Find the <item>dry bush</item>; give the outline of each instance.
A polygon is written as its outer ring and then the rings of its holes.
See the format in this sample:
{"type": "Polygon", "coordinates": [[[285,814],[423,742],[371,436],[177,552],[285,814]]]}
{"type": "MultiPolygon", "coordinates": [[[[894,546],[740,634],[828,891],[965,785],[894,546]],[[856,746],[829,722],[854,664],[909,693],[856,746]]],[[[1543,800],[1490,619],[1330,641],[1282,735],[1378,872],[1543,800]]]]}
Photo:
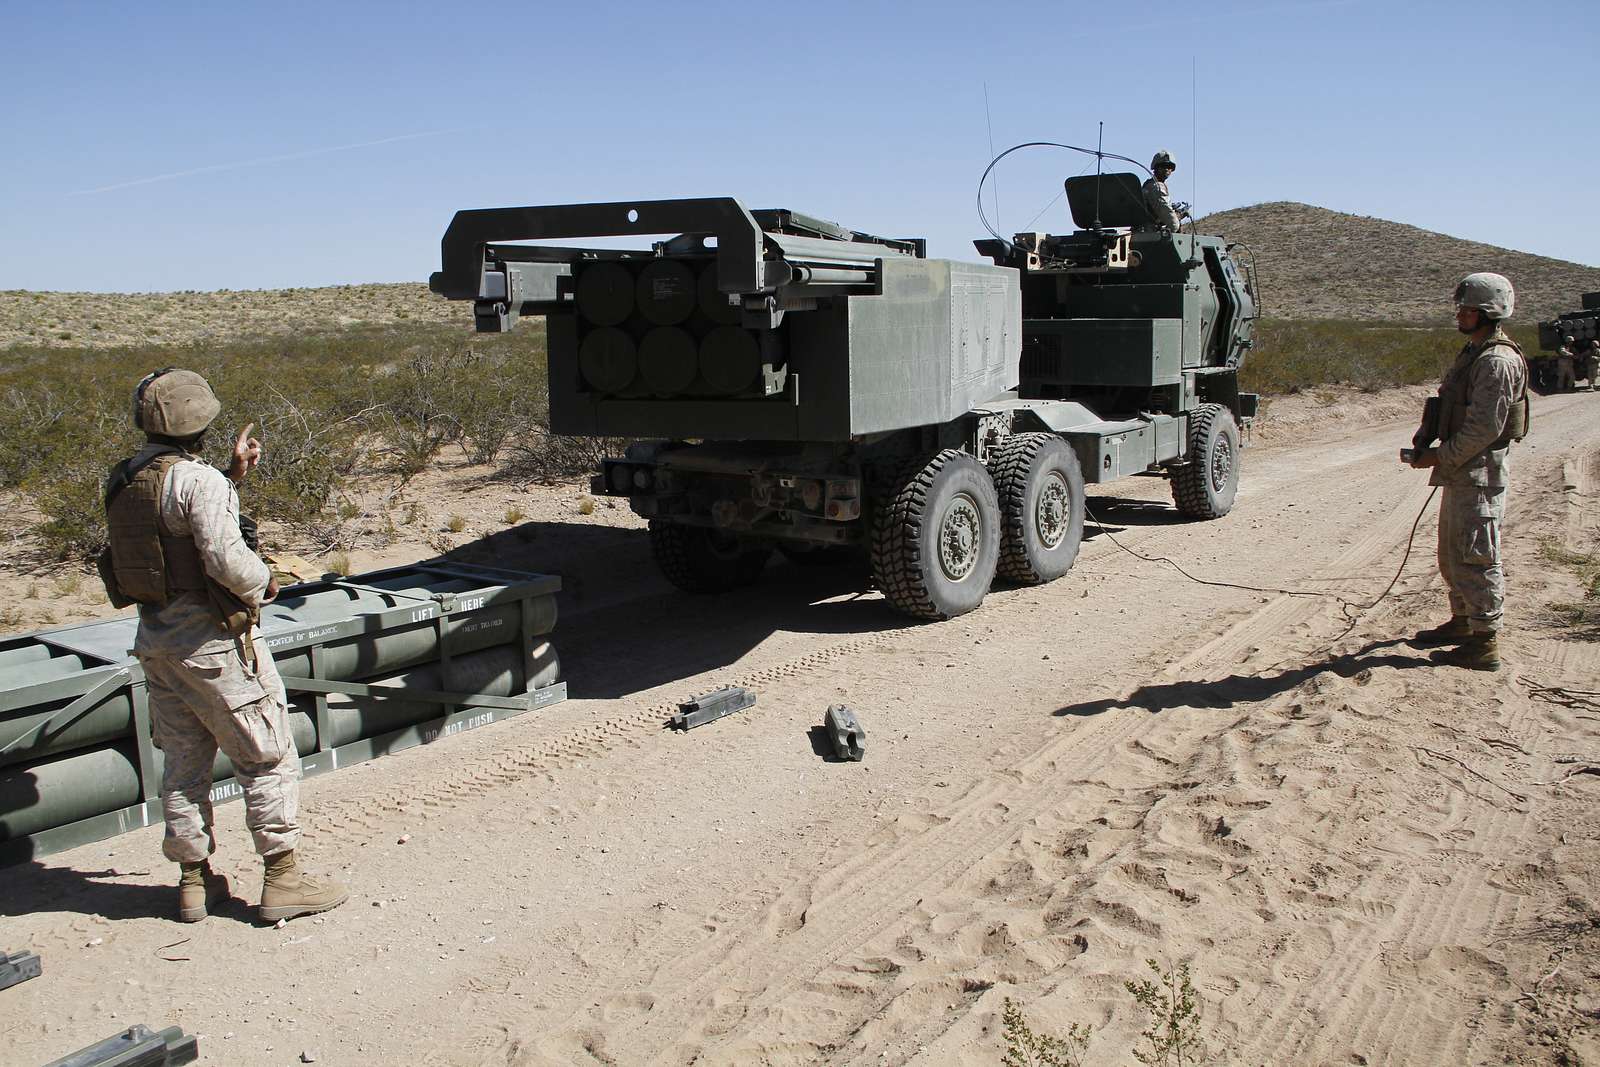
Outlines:
{"type": "Polygon", "coordinates": [[[553,434],[541,423],[508,447],[507,456],[501,466],[506,475],[522,481],[556,480],[598,471],[602,459],[622,455],[631,440],[627,438],[592,436],[565,436],[553,434]]]}
{"type": "MultiPolygon", "coordinates": [[[[1454,328],[1432,328],[1342,320],[1295,321],[1270,319],[1259,322],[1256,344],[1242,366],[1240,388],[1266,394],[1295,393],[1318,385],[1343,384],[1370,391],[1397,386],[1437,381],[1461,349],[1463,338],[1454,328]]],[[[1509,334],[1530,354],[1538,352],[1535,328],[1512,326],[1509,334]]]]}
{"type": "Polygon", "coordinates": [[[137,450],[142,436],[131,426],[128,406],[132,386],[153,368],[181,365],[208,377],[224,405],[204,450],[217,466],[225,466],[236,434],[248,423],[265,444],[264,462],[242,489],[242,507],[254,516],[283,522],[326,548],[340,543],[348,517],[334,506],[351,474],[370,471],[380,453],[403,478],[435,459],[443,444],[457,442],[470,453],[497,456],[507,440],[545,423],[543,331],[535,328],[511,335],[478,337],[426,326],[240,342],[94,349],[23,347],[7,350],[0,380],[0,490],[14,490],[35,504],[45,517],[35,530],[46,552],[64,558],[93,556],[106,542],[100,489],[110,465],[137,450]]]}

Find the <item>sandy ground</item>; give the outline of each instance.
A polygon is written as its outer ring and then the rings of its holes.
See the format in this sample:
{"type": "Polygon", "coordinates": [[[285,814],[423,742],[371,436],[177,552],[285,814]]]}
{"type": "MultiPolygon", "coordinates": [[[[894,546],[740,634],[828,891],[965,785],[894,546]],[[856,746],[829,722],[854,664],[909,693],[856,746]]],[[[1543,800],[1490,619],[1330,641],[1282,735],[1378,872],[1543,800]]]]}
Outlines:
{"type": "Polygon", "coordinates": [[[1543,556],[1549,542],[1594,550],[1600,518],[1600,397],[1580,394],[1537,399],[1534,436],[1520,450],[1506,533],[1511,598],[1505,671],[1491,676],[1432,666],[1400,638],[1444,615],[1429,511],[1395,594],[1377,605],[1429,490],[1392,456],[1412,431],[1412,396],[1284,401],[1248,452],[1238,508],[1216,524],[1178,523],[1160,481],[1134,479],[1094,490],[1091,532],[1075,570],[1046,588],[997,588],[979,611],[945,624],[907,625],[844,575],[773,563],[760,586],[716,599],[680,596],[655,575],[638,522],[620,508],[581,513],[576,487],[533,490],[463,480],[428,510],[464,515],[477,544],[506,565],[562,572],[568,585],[556,634],[572,698],[547,710],[305,783],[308,864],[347,879],[354,895],[343,909],[273,929],[250,921],[260,876],[235,804],[222,807],[219,861],[243,898],[196,927],[171,922],[173,872],[149,829],[0,872],[3,948],[39,952],[45,976],[0,993],[0,1043],[6,1063],[42,1063],[137,1022],[201,1033],[202,1062],[237,1064],[998,1064],[1003,999],[1020,1002],[1036,1031],[1094,1028],[1085,1063],[1128,1064],[1147,1020],[1123,986],[1153,960],[1191,963],[1210,1062],[1271,1065],[1600,1063],[1600,645],[1565,639],[1547,605],[1577,598],[1576,580],[1543,556]],[[661,728],[672,703],[725,683],[754,688],[755,708],[683,735],[661,728]],[[863,764],[828,762],[812,732],[829,703],[855,707],[869,736],[863,764]],[[1201,578],[1318,596],[1204,585],[1124,550],[1172,558],[1201,578]]]}

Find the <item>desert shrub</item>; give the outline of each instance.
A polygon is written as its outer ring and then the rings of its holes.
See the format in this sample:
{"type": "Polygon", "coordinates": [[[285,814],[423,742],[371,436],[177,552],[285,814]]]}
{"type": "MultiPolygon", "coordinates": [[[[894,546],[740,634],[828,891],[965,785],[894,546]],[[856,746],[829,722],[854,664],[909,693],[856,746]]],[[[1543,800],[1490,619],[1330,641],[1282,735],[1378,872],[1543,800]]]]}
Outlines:
{"type": "Polygon", "coordinates": [[[1546,542],[1542,547],[1542,554],[1545,560],[1573,572],[1583,587],[1583,598],[1575,602],[1562,601],[1550,604],[1550,611],[1571,638],[1591,641],[1600,640],[1600,551],[1586,551],[1576,550],[1554,542],[1546,542]]]}
{"type": "MultiPolygon", "coordinates": [[[[1365,323],[1345,320],[1266,320],[1260,322],[1255,346],[1245,360],[1240,377],[1241,389],[1268,394],[1294,393],[1317,385],[1342,384],[1370,391],[1396,386],[1437,381],[1461,348],[1463,338],[1454,328],[1365,323]]],[[[1538,351],[1535,328],[1515,325],[1508,331],[1529,355],[1538,351]]]]}
{"type": "Polygon", "coordinates": [[[1188,962],[1180,963],[1176,969],[1166,970],[1151,958],[1146,961],[1156,980],[1125,981],[1125,987],[1147,1014],[1148,1024],[1139,1036],[1143,1044],[1133,1050],[1134,1057],[1142,1064],[1164,1067],[1181,1067],[1200,1063],[1208,1053],[1201,1034],[1201,1021],[1198,995],[1192,984],[1188,962]]]}
{"type": "Polygon", "coordinates": [[[630,442],[627,438],[595,436],[565,436],[553,434],[542,424],[533,427],[507,449],[507,456],[500,466],[508,476],[525,481],[558,479],[597,471],[603,458],[620,456],[630,442]]]}
{"type": "Polygon", "coordinates": [[[154,367],[185,366],[208,377],[224,405],[207,442],[207,457],[224,467],[236,433],[250,422],[266,447],[262,465],[241,490],[245,511],[298,527],[330,545],[342,518],[330,508],[350,474],[370,469],[384,448],[405,455],[435,457],[441,444],[455,441],[493,457],[521,428],[545,423],[544,391],[505,385],[544,380],[544,334],[535,324],[514,334],[469,336],[445,327],[412,326],[260,340],[94,349],[12,347],[0,365],[0,489],[21,493],[45,516],[36,529],[46,551],[64,558],[93,555],[106,539],[98,492],[108,467],[137,449],[143,438],[130,424],[129,401],[132,386],[154,367]]]}
{"type": "Polygon", "coordinates": [[[1054,1035],[1033,1030],[1021,1008],[1008,997],[1003,1000],[1002,1018],[1004,1055],[1001,1061],[1002,1067],[1082,1067],[1092,1031],[1086,1024],[1072,1023],[1066,1035],[1054,1035]]]}

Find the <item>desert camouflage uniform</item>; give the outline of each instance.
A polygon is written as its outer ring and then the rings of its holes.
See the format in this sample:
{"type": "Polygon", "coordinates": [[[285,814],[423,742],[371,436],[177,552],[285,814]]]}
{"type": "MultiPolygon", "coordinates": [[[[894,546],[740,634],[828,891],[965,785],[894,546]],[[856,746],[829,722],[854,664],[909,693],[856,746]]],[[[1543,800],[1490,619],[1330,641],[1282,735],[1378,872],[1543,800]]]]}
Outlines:
{"type": "Polygon", "coordinates": [[[1594,391],[1597,387],[1596,379],[1600,374],[1600,343],[1592,342],[1587,351],[1583,354],[1582,365],[1582,375],[1587,379],[1589,391],[1594,391]]]}
{"type": "Polygon", "coordinates": [[[1556,387],[1559,391],[1575,387],[1576,355],[1567,345],[1563,344],[1557,351],[1555,359],[1556,367],[1556,387]]]}
{"type": "MultiPolygon", "coordinates": [[[[291,737],[285,690],[258,628],[252,628],[249,641],[222,633],[205,591],[186,591],[160,607],[142,605],[134,650],[146,675],[154,740],[164,754],[161,793],[166,824],[163,855],[176,862],[201,862],[215,850],[210,792],[217,748],[231,759],[257,852],[267,857],[295,847],[299,837],[298,802],[299,758],[291,737]]],[[[251,607],[261,605],[270,570],[244,543],[238,527],[238,500],[231,482],[219,471],[195,457],[171,466],[162,496],[160,521],[167,535],[193,538],[205,572],[251,607]]],[[[146,446],[136,462],[163,446],[146,446]]]]}
{"type": "Polygon", "coordinates": [[[1500,627],[1504,604],[1503,572],[1500,551],[1501,525],[1510,470],[1509,445],[1493,447],[1503,436],[1512,407],[1526,394],[1527,372],[1523,357],[1509,345],[1506,335],[1498,329],[1480,345],[1467,344],[1447,374],[1440,389],[1441,397],[1465,375],[1468,404],[1455,431],[1436,447],[1438,462],[1429,483],[1443,488],[1439,519],[1438,562],[1448,590],[1452,615],[1467,618],[1473,633],[1496,633],[1500,627]]]}
{"type": "Polygon", "coordinates": [[[1156,226],[1164,226],[1174,231],[1179,229],[1181,224],[1178,216],[1172,204],[1166,183],[1152,176],[1144,182],[1142,187],[1144,203],[1156,226]]]}

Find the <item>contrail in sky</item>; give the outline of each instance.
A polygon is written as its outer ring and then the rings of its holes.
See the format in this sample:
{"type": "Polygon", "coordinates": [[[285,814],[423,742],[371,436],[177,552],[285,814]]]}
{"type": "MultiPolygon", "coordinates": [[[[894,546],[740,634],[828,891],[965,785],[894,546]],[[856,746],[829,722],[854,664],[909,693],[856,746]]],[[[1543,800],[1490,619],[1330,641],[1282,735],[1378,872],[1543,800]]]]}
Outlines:
{"type": "Polygon", "coordinates": [[[1296,2],[1275,3],[1245,8],[1214,10],[1202,15],[1182,15],[1146,22],[1119,24],[1097,28],[1099,32],[1136,30],[1168,27],[1180,24],[1204,23],[1223,20],[1279,14],[1294,14],[1369,4],[1370,0],[1312,0],[1312,2],[1296,2]]]}
{"type": "Polygon", "coordinates": [[[202,174],[245,168],[418,139],[441,136],[461,132],[466,128],[418,132],[368,141],[232,162],[215,164],[87,189],[70,192],[71,196],[91,195],[202,174]]]}

